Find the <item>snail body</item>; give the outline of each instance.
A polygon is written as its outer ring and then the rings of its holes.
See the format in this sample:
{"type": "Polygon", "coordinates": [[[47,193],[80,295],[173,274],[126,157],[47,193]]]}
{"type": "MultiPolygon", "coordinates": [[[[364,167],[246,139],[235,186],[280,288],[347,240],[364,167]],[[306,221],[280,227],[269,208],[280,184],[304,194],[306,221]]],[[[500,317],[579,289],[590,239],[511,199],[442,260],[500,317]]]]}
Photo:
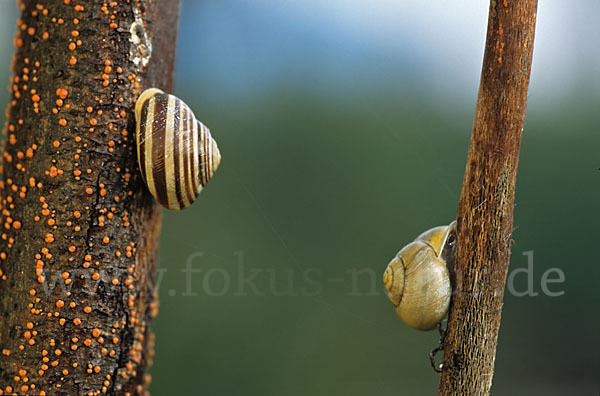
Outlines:
{"type": "Polygon", "coordinates": [[[406,324],[416,329],[423,330],[431,330],[442,320],[447,313],[452,292],[450,278],[450,271],[454,262],[454,247],[456,235],[456,221],[448,225],[433,228],[421,234],[412,242],[401,249],[388,265],[384,273],[383,280],[388,297],[395,307],[397,313],[406,324]]]}
{"type": "Polygon", "coordinates": [[[178,210],[185,208],[193,203],[203,188],[211,178],[219,165],[221,157],[218,147],[208,128],[198,121],[189,107],[178,98],[155,88],[146,89],[139,97],[135,107],[136,129],[136,139],[138,163],[142,176],[150,192],[167,209],[178,210]]]}

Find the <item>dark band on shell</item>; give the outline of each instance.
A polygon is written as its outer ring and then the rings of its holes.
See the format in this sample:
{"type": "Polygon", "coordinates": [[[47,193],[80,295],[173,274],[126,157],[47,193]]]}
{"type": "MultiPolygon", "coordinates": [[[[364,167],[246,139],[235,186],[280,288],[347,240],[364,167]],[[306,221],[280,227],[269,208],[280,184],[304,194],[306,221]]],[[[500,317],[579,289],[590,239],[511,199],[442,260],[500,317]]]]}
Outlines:
{"type": "Polygon", "coordinates": [[[136,122],[136,135],[138,162],[142,176],[151,194],[166,208],[180,210],[192,204],[213,175],[219,165],[221,157],[219,150],[207,127],[197,120],[190,108],[177,97],[167,94],[156,88],[151,88],[144,91],[138,99],[135,110],[136,122]]]}

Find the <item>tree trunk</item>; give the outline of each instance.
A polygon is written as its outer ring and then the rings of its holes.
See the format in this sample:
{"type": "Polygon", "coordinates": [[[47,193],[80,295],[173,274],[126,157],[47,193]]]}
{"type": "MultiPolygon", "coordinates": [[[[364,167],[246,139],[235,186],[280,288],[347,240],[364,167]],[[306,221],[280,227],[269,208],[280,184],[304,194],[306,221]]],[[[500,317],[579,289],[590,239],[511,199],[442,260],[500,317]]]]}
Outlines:
{"type": "Polygon", "coordinates": [[[152,346],[150,321],[157,311],[157,298],[154,285],[161,211],[143,184],[136,162],[133,106],[135,99],[142,89],[153,85],[171,92],[179,3],[171,0],[101,1],[67,0],[44,1],[22,1],[15,42],[17,51],[13,60],[10,90],[12,98],[7,110],[1,183],[0,299],[0,395],[131,395],[143,393],[152,346]]]}
{"type": "Polygon", "coordinates": [[[513,217],[514,196],[519,150],[524,119],[534,40],[537,0],[492,0],[490,5],[487,37],[478,100],[457,218],[457,249],[454,281],[455,285],[444,345],[443,370],[439,386],[439,395],[488,395],[491,386],[504,289],[509,262],[513,217]]]}

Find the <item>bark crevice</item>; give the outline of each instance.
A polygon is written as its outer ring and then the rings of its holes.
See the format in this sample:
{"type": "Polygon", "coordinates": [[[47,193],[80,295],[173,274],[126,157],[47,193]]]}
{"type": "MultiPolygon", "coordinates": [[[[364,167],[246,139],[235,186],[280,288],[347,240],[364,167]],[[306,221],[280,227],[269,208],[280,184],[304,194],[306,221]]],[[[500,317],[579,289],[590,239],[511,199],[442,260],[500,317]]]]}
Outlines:
{"type": "Polygon", "coordinates": [[[147,366],[151,359],[152,340],[150,321],[157,311],[155,277],[161,210],[144,186],[137,170],[133,110],[135,99],[143,89],[155,85],[171,92],[179,9],[179,2],[171,0],[143,0],[116,2],[72,0],[50,0],[43,2],[27,0],[18,3],[22,14],[17,24],[7,120],[4,130],[2,178],[0,192],[0,394],[61,395],[131,395],[144,393],[147,366]],[[148,45],[152,42],[152,55],[146,65],[136,60],[149,55],[140,53],[142,46],[132,46],[129,26],[141,20],[148,45]]]}

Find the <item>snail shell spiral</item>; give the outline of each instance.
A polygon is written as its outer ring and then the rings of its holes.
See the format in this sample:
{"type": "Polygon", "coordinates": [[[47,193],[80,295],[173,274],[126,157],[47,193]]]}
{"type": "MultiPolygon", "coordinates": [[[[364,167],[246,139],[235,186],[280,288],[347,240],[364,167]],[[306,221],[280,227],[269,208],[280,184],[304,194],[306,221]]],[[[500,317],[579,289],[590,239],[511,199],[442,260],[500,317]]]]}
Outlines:
{"type": "Polygon", "coordinates": [[[208,128],[196,119],[191,109],[180,99],[155,88],[151,88],[144,91],[138,98],[135,108],[137,153],[139,167],[143,178],[150,192],[167,209],[178,210],[185,208],[192,204],[213,175],[220,163],[221,157],[219,149],[208,128]]]}
{"type": "Polygon", "coordinates": [[[416,329],[423,330],[431,330],[443,319],[448,310],[452,292],[450,278],[450,271],[453,265],[456,228],[456,221],[449,225],[433,228],[421,234],[413,241],[400,250],[388,265],[384,273],[383,281],[388,297],[395,307],[397,313],[405,323],[416,329]]]}

